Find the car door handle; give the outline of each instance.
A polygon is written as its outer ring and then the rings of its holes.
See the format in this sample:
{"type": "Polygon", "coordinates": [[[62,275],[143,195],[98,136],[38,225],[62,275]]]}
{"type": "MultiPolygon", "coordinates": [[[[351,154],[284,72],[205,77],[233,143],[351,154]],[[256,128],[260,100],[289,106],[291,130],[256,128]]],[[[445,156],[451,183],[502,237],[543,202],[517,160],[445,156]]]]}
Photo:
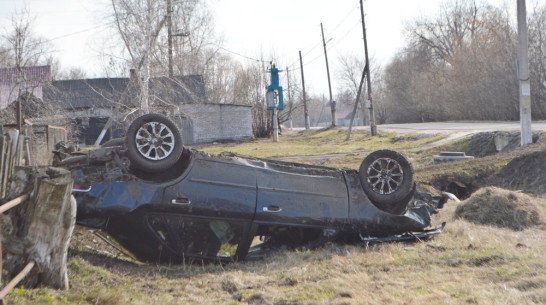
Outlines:
{"type": "Polygon", "coordinates": [[[175,198],[177,199],[172,199],[171,203],[173,204],[182,205],[190,205],[191,203],[190,199],[186,198],[175,198]]]}
{"type": "Polygon", "coordinates": [[[263,207],[263,211],[266,212],[277,213],[282,211],[282,208],[277,206],[265,206],[267,207],[263,207]]]}

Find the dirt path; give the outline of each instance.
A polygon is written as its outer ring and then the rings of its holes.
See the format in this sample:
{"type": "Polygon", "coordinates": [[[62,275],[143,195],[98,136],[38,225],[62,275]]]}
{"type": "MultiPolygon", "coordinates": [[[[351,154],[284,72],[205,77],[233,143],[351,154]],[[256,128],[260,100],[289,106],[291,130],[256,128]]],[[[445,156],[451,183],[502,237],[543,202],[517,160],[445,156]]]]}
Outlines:
{"type": "Polygon", "coordinates": [[[448,143],[454,141],[471,136],[478,132],[470,132],[467,131],[463,132],[450,132],[447,137],[441,140],[423,145],[415,148],[405,150],[414,152],[416,151],[425,150],[440,146],[448,143]]]}

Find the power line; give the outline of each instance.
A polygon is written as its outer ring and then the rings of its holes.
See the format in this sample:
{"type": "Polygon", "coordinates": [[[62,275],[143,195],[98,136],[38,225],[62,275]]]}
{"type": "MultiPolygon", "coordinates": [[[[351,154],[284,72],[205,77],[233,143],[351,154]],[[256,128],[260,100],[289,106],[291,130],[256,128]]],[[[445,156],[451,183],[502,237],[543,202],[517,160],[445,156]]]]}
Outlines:
{"type": "Polygon", "coordinates": [[[267,61],[260,59],[253,58],[242,54],[234,51],[229,50],[217,44],[213,44],[215,45],[220,49],[221,49],[226,52],[239,56],[246,59],[262,63],[269,63],[269,61],[267,61]]]}
{"type": "Polygon", "coordinates": [[[337,28],[347,20],[348,20],[349,14],[350,16],[354,9],[358,9],[359,5],[358,4],[354,6],[349,10],[349,11],[335,27],[329,32],[327,36],[331,36],[332,33],[336,31],[337,28]]]}
{"type": "MultiPolygon", "coordinates": [[[[330,31],[328,36],[332,36],[332,32],[333,33],[346,21],[348,16],[352,13],[354,9],[359,7],[359,5],[356,5],[350,8],[350,9],[331,31],[330,31]]],[[[319,39],[318,42],[309,49],[308,51],[304,52],[302,56],[303,58],[310,54],[311,52],[321,45],[322,42],[319,39]]],[[[338,40],[338,42],[342,40],[352,31],[353,31],[356,26],[353,26],[349,31],[342,36],[342,38],[338,40]]],[[[299,60],[297,60],[288,65],[288,68],[295,67],[295,64],[299,63],[299,60]]],[[[305,63],[308,64],[316,60],[322,56],[322,54],[319,55],[308,62],[305,63]]],[[[358,24],[356,25],[360,24],[360,20],[358,24]]]]}
{"type": "Polygon", "coordinates": [[[344,34],[341,38],[337,39],[333,45],[330,47],[333,49],[343,40],[352,32],[356,29],[356,27],[360,25],[361,24],[359,20],[355,25],[344,34]]]}
{"type": "MultiPolygon", "coordinates": [[[[48,39],[42,40],[38,42],[27,45],[27,47],[32,47],[49,42],[60,39],[72,36],[91,31],[100,27],[107,26],[112,24],[115,22],[108,22],[110,23],[102,24],[89,28],[79,31],[63,35],[48,39]]],[[[0,54],[4,54],[9,52],[12,50],[3,50],[5,51],[0,51],[0,54]]]]}

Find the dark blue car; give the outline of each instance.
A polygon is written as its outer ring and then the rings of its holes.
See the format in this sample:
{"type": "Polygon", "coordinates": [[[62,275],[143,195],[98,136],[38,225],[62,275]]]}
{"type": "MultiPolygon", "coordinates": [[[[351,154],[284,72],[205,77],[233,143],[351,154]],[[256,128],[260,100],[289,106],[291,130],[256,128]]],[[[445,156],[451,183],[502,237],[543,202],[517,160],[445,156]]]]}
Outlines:
{"type": "Polygon", "coordinates": [[[83,154],[58,157],[58,164],[71,168],[78,188],[75,192],[78,204],[77,224],[103,229],[140,260],[180,262],[186,259],[231,260],[259,257],[268,250],[282,248],[313,247],[328,241],[351,241],[374,240],[367,237],[394,239],[401,239],[438,234],[439,230],[425,230],[430,224],[430,212],[436,203],[427,196],[416,196],[411,164],[400,154],[389,150],[375,151],[364,159],[359,171],[268,160],[231,154],[211,155],[183,147],[177,125],[166,117],[155,114],[149,114],[136,119],[129,128],[125,140],[83,154]]]}

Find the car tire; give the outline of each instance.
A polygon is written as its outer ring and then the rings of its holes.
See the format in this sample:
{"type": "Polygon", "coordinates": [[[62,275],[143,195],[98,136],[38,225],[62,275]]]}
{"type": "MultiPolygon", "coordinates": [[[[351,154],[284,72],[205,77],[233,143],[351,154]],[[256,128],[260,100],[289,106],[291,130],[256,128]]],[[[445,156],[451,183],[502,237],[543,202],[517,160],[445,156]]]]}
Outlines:
{"type": "Polygon", "coordinates": [[[373,152],[364,159],[361,164],[359,170],[360,183],[364,191],[368,197],[377,207],[386,212],[396,214],[400,214],[405,211],[409,200],[408,196],[412,190],[414,184],[413,177],[413,169],[409,161],[401,154],[395,151],[389,150],[379,150],[373,152]]]}
{"type": "Polygon", "coordinates": [[[154,173],[163,171],[173,166],[179,159],[184,149],[181,134],[179,129],[174,122],[162,115],[158,114],[146,114],[135,119],[128,128],[125,140],[127,147],[128,158],[135,167],[147,172],[154,173]]]}

